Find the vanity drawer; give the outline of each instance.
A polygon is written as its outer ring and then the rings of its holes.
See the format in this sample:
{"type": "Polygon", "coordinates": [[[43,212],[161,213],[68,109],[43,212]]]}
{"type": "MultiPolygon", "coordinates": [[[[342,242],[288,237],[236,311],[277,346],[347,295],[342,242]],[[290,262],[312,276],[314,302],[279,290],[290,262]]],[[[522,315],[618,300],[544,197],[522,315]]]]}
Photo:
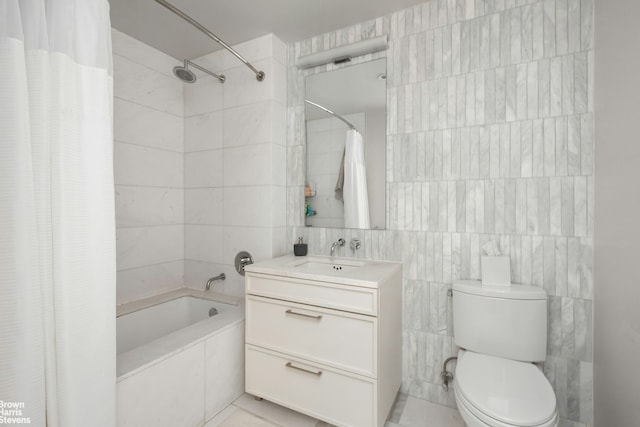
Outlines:
{"type": "Polygon", "coordinates": [[[376,377],[376,325],[377,319],[373,317],[248,295],[246,311],[246,342],[252,344],[304,358],[371,377],[376,377]]]}
{"type": "Polygon", "coordinates": [[[377,289],[323,282],[319,282],[301,279],[292,279],[285,277],[266,275],[255,273],[247,273],[245,279],[247,294],[257,295],[318,306],[376,316],[378,311],[377,289]]]}
{"type": "Polygon", "coordinates": [[[290,358],[285,355],[246,345],[246,391],[250,393],[339,426],[370,427],[375,426],[374,405],[376,397],[376,386],[374,381],[356,376],[345,375],[338,370],[332,369],[319,364],[311,363],[295,358],[290,358]]]}

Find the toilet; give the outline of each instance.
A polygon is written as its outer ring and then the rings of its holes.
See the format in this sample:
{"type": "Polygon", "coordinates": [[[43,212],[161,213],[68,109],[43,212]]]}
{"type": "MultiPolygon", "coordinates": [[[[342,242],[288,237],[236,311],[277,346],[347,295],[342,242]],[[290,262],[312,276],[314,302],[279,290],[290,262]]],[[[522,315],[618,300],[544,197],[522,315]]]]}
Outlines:
{"type": "Polygon", "coordinates": [[[480,281],[457,281],[453,285],[453,304],[454,338],[456,345],[460,347],[454,378],[455,398],[461,415],[468,427],[554,427],[558,425],[558,417],[556,399],[553,389],[541,370],[534,362],[543,362],[546,357],[547,325],[547,296],[545,291],[539,287],[521,285],[503,286],[483,286],[480,281]]]}

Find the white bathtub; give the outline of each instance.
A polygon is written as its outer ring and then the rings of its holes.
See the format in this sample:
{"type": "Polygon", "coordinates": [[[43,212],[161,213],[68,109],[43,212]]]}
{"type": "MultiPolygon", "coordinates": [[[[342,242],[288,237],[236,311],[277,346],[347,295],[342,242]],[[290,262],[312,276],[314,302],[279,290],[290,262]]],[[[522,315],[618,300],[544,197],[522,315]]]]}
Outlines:
{"type": "Polygon", "coordinates": [[[244,307],[240,299],[219,294],[182,288],[176,291],[119,306],[117,310],[117,382],[118,426],[201,426],[244,392],[244,307]],[[216,307],[218,314],[210,317],[209,310],[216,307]]]}
{"type": "Polygon", "coordinates": [[[209,318],[209,310],[215,308],[218,312],[217,316],[237,309],[237,305],[233,305],[192,296],[182,296],[175,299],[117,317],[116,325],[117,337],[117,354],[123,353],[196,323],[209,318]]]}

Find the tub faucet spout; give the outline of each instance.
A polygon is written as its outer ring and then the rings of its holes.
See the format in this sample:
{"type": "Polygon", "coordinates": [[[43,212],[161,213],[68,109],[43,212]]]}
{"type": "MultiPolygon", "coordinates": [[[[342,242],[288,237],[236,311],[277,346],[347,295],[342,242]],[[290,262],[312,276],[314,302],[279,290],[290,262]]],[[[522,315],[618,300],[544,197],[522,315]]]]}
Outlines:
{"type": "Polygon", "coordinates": [[[212,283],[213,282],[217,280],[225,280],[226,278],[226,277],[225,273],[222,273],[217,276],[211,277],[206,283],[206,291],[209,291],[212,283]]]}
{"type": "Polygon", "coordinates": [[[334,241],[330,249],[330,256],[332,257],[334,256],[336,247],[345,245],[345,241],[343,238],[339,238],[335,243],[334,241]]]}

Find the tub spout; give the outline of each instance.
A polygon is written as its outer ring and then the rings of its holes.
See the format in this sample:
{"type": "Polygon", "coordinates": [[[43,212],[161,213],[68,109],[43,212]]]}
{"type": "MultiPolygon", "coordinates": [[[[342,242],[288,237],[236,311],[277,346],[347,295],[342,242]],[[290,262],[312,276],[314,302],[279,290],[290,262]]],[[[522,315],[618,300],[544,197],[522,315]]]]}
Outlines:
{"type": "Polygon", "coordinates": [[[226,277],[225,273],[222,273],[217,276],[211,277],[206,283],[206,289],[207,291],[210,290],[210,289],[212,282],[219,280],[225,280],[226,278],[226,277]]]}

